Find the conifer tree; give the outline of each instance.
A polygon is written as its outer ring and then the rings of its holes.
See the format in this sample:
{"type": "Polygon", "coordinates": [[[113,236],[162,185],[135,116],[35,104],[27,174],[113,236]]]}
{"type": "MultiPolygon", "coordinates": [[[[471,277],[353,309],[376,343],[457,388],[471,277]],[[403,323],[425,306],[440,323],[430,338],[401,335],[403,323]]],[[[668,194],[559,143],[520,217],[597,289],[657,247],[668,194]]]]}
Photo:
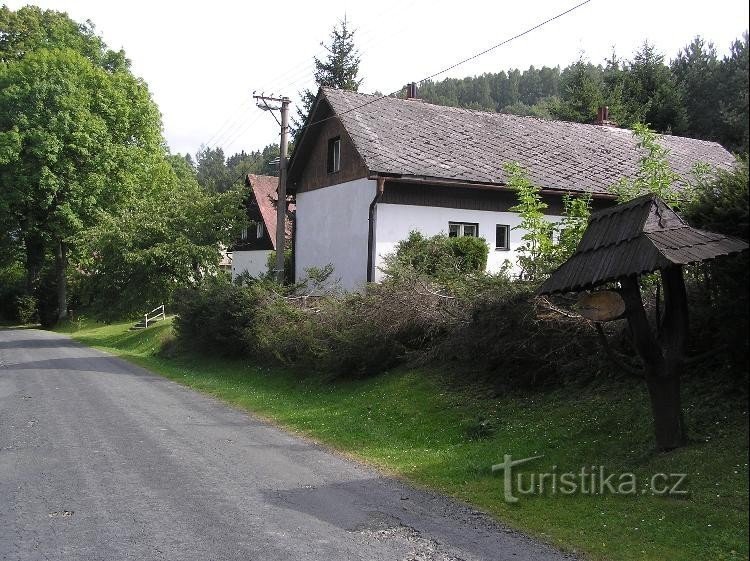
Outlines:
{"type": "MultiPolygon", "coordinates": [[[[358,76],[360,60],[360,55],[354,41],[355,30],[351,29],[348,21],[345,16],[331,31],[329,44],[321,43],[327,52],[327,56],[324,60],[314,57],[315,70],[314,75],[316,87],[329,87],[353,91],[357,91],[362,81],[358,76]]],[[[297,117],[294,121],[295,130],[295,138],[300,133],[309,112],[315,100],[317,92],[306,88],[301,94],[301,106],[297,110],[297,117]]]]}

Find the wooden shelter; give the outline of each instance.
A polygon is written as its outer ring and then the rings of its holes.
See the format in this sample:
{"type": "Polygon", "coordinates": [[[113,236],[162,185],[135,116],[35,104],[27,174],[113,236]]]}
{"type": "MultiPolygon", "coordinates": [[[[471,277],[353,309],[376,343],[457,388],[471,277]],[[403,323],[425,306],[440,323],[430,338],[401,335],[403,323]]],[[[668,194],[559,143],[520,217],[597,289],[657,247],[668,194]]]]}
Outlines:
{"type": "MultiPolygon", "coordinates": [[[[684,429],[681,412],[680,377],[685,364],[688,333],[688,306],[682,266],[746,250],[749,243],[739,239],[690,227],[656,195],[649,194],[620,205],[594,213],[574,254],[554,272],[539,290],[540,294],[581,291],[614,281],[620,283],[617,291],[624,304],[624,317],[628,320],[633,344],[643,363],[643,369],[637,373],[646,381],[650,396],[657,446],[665,451],[684,444],[684,429]],[[640,290],[639,275],[660,271],[664,297],[664,313],[658,317],[655,331],[651,326],[644,308],[640,290]]],[[[601,326],[596,324],[604,344],[613,356],[601,326]]]]}
{"type": "Polygon", "coordinates": [[[573,256],[559,267],[542,286],[539,292],[543,294],[580,291],[633,275],[641,275],[670,267],[705,261],[721,256],[742,251],[748,248],[747,242],[721,234],[700,230],[689,226],[657,196],[648,194],[619,205],[592,214],[585,232],[573,256]]]}

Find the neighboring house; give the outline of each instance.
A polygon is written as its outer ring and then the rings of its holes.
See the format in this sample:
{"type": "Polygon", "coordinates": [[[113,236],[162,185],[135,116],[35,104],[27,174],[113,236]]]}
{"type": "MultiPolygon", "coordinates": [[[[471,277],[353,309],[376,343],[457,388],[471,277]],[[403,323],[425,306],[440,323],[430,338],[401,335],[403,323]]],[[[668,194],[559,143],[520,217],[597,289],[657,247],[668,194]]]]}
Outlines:
{"type": "MultiPolygon", "coordinates": [[[[276,242],[277,207],[276,208],[278,181],[278,177],[248,174],[244,183],[252,190],[245,202],[249,223],[233,246],[232,257],[232,279],[246,272],[255,277],[262,276],[268,272],[268,264],[269,254],[275,250],[276,242]]],[[[287,210],[287,217],[285,228],[287,239],[291,239],[292,231],[292,222],[291,215],[294,211],[293,203],[287,210]]]]}
{"type": "MultiPolygon", "coordinates": [[[[332,264],[343,288],[354,289],[382,277],[381,262],[412,229],[429,236],[442,232],[454,236],[481,236],[490,246],[488,270],[497,271],[507,258],[514,265],[523,232],[517,229],[520,217],[509,209],[518,202],[506,183],[502,164],[517,161],[542,190],[550,220],[560,219],[563,193],[591,193],[595,210],[615,203],[610,187],[623,177],[636,174],[641,154],[631,131],[610,126],[603,115],[601,125],[589,125],[438,106],[413,98],[401,100],[321,87],[289,165],[288,191],[296,194],[295,255],[295,278],[304,278],[304,269],[332,264]]],[[[716,143],[663,135],[659,142],[670,151],[670,164],[681,177],[689,177],[693,165],[699,161],[722,167],[733,166],[733,156],[716,143]]]]}

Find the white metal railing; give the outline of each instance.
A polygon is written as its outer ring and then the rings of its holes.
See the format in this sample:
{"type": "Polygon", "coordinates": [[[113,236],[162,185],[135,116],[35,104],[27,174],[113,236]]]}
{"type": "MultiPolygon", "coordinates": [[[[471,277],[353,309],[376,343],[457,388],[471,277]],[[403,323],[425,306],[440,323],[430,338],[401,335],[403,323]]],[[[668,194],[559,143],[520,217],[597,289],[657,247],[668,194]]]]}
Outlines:
{"type": "Polygon", "coordinates": [[[144,327],[148,327],[150,321],[154,321],[160,319],[166,319],[165,313],[165,309],[164,304],[162,304],[150,312],[144,315],[144,327]]]}

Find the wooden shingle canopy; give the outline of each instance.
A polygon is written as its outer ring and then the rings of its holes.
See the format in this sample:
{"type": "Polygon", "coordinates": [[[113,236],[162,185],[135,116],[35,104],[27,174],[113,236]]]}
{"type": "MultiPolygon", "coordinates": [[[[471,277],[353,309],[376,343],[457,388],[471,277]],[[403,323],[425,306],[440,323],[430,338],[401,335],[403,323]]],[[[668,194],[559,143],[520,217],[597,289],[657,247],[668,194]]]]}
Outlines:
{"type": "Polygon", "coordinates": [[[608,282],[631,276],[644,274],[675,265],[684,265],[708,260],[724,255],[740,252],[748,248],[748,242],[733,237],[689,227],[663,200],[652,194],[642,196],[620,205],[593,213],[575,253],[552,274],[539,290],[540,294],[581,291],[608,282]]]}

